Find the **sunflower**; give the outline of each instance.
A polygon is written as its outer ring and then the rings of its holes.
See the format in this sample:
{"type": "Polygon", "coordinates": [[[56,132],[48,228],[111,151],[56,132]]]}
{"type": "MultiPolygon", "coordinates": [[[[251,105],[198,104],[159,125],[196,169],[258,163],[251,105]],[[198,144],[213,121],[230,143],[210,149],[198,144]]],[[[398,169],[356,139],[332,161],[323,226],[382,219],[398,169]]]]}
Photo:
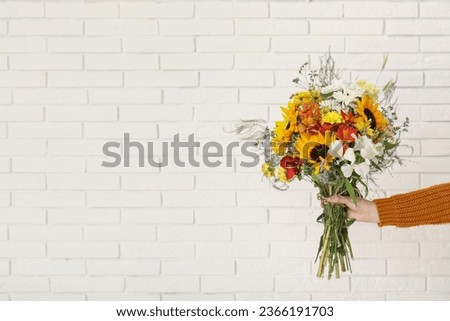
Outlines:
{"type": "Polygon", "coordinates": [[[360,123],[367,121],[370,123],[370,128],[374,130],[376,129],[380,132],[384,131],[387,127],[388,123],[387,119],[384,117],[382,113],[378,108],[379,105],[376,103],[374,104],[373,100],[367,96],[363,96],[361,99],[357,100],[357,104],[356,113],[362,117],[362,120],[360,120],[360,123]]]}
{"type": "Polygon", "coordinates": [[[330,132],[326,132],[325,135],[319,133],[315,135],[308,135],[304,133],[300,135],[296,142],[295,147],[299,153],[301,158],[307,160],[310,164],[314,166],[314,170],[315,174],[319,173],[321,169],[328,170],[330,169],[330,165],[333,159],[331,155],[328,154],[328,150],[330,145],[335,139],[335,135],[330,132]]]}

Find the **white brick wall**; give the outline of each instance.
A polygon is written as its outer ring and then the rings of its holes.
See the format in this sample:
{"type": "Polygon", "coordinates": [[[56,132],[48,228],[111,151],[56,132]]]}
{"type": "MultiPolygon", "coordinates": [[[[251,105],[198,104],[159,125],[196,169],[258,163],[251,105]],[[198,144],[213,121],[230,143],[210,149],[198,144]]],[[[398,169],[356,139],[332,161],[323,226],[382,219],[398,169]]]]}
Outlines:
{"type": "Polygon", "coordinates": [[[172,162],[168,168],[101,168],[103,142],[121,138],[125,131],[141,141],[167,140],[180,131],[183,137],[193,132],[203,141],[230,142],[232,137],[223,131],[239,119],[258,118],[274,120],[279,117],[278,105],[284,103],[295,89],[290,80],[304,60],[317,67],[318,57],[330,47],[345,76],[376,80],[384,53],[390,56],[382,81],[398,75],[399,114],[411,116],[411,129],[404,139],[415,148],[413,155],[403,151],[410,163],[379,179],[380,188],[373,195],[390,195],[450,181],[450,3],[446,1],[231,1],[44,1],[0,1],[0,298],[7,300],[256,300],[261,299],[300,300],[401,300],[449,299],[450,273],[450,226],[420,227],[404,230],[356,224],[351,230],[355,251],[354,274],[337,281],[316,280],[313,260],[321,229],[314,220],[320,210],[313,187],[300,182],[284,193],[271,189],[255,168],[177,168],[172,162]]]}

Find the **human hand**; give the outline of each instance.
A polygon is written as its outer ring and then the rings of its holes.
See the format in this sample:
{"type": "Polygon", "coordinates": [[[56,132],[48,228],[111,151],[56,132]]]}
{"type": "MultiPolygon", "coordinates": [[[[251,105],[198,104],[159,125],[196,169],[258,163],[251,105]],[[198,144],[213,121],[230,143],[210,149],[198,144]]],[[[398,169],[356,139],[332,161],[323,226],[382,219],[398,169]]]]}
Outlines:
{"type": "Polygon", "coordinates": [[[359,197],[355,200],[357,200],[357,205],[354,204],[350,197],[344,196],[339,196],[335,195],[324,199],[326,202],[334,204],[344,204],[347,208],[347,214],[349,218],[357,220],[357,221],[375,223],[379,223],[379,217],[377,208],[375,202],[371,201],[359,197]]]}

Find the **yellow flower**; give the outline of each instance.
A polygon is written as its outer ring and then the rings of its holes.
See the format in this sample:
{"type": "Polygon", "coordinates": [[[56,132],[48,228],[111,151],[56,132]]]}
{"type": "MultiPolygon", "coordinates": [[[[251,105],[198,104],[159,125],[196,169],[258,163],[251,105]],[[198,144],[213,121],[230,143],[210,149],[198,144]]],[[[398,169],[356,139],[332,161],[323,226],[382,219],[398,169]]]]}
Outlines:
{"type": "Polygon", "coordinates": [[[286,176],[286,172],[284,168],[279,167],[275,169],[275,175],[279,180],[283,182],[287,182],[288,180],[286,176]]]}
{"type": "Polygon", "coordinates": [[[286,107],[280,107],[283,115],[284,120],[289,122],[292,124],[290,125],[295,125],[297,123],[298,115],[298,108],[297,110],[298,105],[294,104],[296,103],[289,102],[286,107]]]}
{"type": "Polygon", "coordinates": [[[327,131],[325,135],[319,133],[315,135],[309,135],[305,133],[302,133],[295,143],[295,149],[299,152],[300,158],[308,160],[310,162],[316,162],[320,161],[320,157],[325,158],[328,152],[328,148],[333,141],[335,141],[335,135],[328,131],[327,131]]]}
{"type": "Polygon", "coordinates": [[[377,100],[380,90],[373,84],[364,80],[361,79],[356,82],[359,87],[363,90],[367,96],[373,100],[377,100]]]}
{"type": "Polygon", "coordinates": [[[362,117],[356,117],[355,120],[355,126],[356,128],[361,134],[366,135],[370,137],[372,137],[374,133],[373,130],[370,125],[371,125],[370,121],[369,121],[362,117]]]}
{"type": "Polygon", "coordinates": [[[313,90],[311,91],[304,91],[293,95],[291,99],[292,102],[298,105],[305,104],[303,103],[320,102],[321,100],[321,95],[319,91],[317,90],[313,90]]]}
{"type": "Polygon", "coordinates": [[[329,112],[322,114],[322,123],[336,124],[344,122],[343,121],[342,116],[338,113],[334,111],[330,111],[332,112],[329,112]]]}
{"type": "Polygon", "coordinates": [[[262,166],[262,171],[264,175],[264,176],[269,177],[273,177],[274,175],[274,169],[269,163],[265,162],[262,166]]]}
{"type": "Polygon", "coordinates": [[[370,128],[374,130],[376,129],[380,132],[383,132],[387,127],[388,123],[387,119],[383,116],[382,112],[378,108],[378,104],[373,102],[373,99],[367,96],[363,96],[361,99],[357,100],[357,104],[356,113],[363,118],[364,121],[370,121],[370,128]]]}

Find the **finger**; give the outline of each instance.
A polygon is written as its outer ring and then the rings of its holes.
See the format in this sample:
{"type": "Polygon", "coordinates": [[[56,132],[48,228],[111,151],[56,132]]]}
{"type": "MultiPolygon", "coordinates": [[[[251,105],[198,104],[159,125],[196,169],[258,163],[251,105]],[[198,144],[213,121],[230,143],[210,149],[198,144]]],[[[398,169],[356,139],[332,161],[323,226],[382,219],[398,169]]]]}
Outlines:
{"type": "Polygon", "coordinates": [[[358,217],[358,213],[356,211],[349,209],[348,208],[347,213],[348,218],[353,219],[355,219],[355,221],[358,217]]]}
{"type": "Polygon", "coordinates": [[[334,196],[325,199],[329,202],[335,204],[341,204],[345,205],[349,208],[355,208],[355,206],[351,199],[349,197],[341,196],[334,195],[334,196]]]}

